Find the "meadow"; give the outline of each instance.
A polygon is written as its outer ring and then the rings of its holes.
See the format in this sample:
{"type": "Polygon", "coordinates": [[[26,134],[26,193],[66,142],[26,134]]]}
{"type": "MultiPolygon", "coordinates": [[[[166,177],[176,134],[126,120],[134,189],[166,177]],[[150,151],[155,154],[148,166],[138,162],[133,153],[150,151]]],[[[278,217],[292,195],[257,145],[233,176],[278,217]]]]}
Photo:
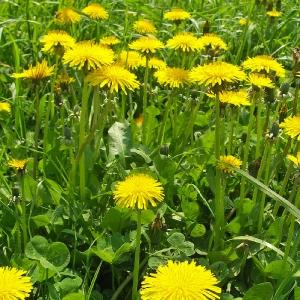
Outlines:
{"type": "Polygon", "coordinates": [[[300,68],[300,10],[296,0],[165,0],[59,1],[5,0],[0,3],[0,246],[0,300],[23,299],[54,300],[215,300],[300,300],[300,236],[299,231],[300,209],[300,111],[299,104],[300,68]]]}

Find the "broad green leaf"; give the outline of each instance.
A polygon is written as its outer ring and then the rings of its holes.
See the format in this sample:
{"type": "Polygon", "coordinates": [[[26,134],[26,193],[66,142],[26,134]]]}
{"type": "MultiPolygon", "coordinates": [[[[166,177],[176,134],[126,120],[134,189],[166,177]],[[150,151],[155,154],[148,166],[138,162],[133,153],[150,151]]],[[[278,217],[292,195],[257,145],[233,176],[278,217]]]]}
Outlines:
{"type": "Polygon", "coordinates": [[[271,284],[272,283],[266,282],[264,283],[258,284],[252,287],[248,290],[243,298],[243,300],[271,300],[273,295],[273,288],[271,284]]]}
{"type": "Polygon", "coordinates": [[[25,248],[25,253],[27,257],[32,259],[36,259],[38,260],[42,258],[46,259],[49,249],[50,246],[46,238],[45,238],[41,236],[34,236],[27,244],[25,248]]]}
{"type": "Polygon", "coordinates": [[[265,271],[266,276],[273,279],[278,279],[279,277],[283,278],[290,268],[290,265],[287,263],[286,262],[283,266],[283,261],[281,260],[275,260],[277,261],[273,261],[266,266],[265,271]]]}
{"type": "Polygon", "coordinates": [[[75,277],[74,279],[72,278],[66,278],[56,284],[60,291],[61,297],[63,297],[69,295],[73,293],[77,293],[79,290],[79,288],[82,283],[82,279],[79,277],[75,277]]]}
{"type": "Polygon", "coordinates": [[[57,268],[60,270],[67,266],[69,264],[70,260],[70,253],[67,247],[64,243],[59,242],[55,242],[51,244],[47,255],[47,260],[57,268]]]}
{"type": "Polygon", "coordinates": [[[200,213],[200,209],[198,203],[194,201],[183,200],[181,203],[181,206],[184,213],[185,217],[191,220],[196,220],[200,213]]]}
{"type": "Polygon", "coordinates": [[[50,221],[47,215],[36,215],[38,216],[31,217],[31,219],[37,227],[37,228],[48,225],[50,222],[50,221]]]}
{"type": "Polygon", "coordinates": [[[214,273],[220,283],[218,284],[221,286],[224,284],[227,279],[229,275],[229,270],[225,262],[221,261],[213,263],[210,267],[210,270],[214,273]]]}
{"type": "Polygon", "coordinates": [[[190,256],[195,254],[194,245],[192,242],[186,241],[182,243],[178,248],[180,250],[184,253],[186,254],[184,255],[190,256]]]}
{"type": "Polygon", "coordinates": [[[190,237],[191,236],[194,237],[198,237],[202,236],[206,233],[206,229],[204,225],[203,224],[195,223],[197,222],[193,223],[191,221],[189,225],[187,221],[187,223],[190,237]]]}
{"type": "Polygon", "coordinates": [[[115,156],[119,156],[120,160],[122,164],[125,164],[125,156],[130,155],[130,150],[132,147],[132,133],[130,127],[125,124],[117,122],[113,124],[113,126],[108,130],[109,142],[109,153],[108,157],[110,161],[115,159],[115,156]]]}
{"type": "Polygon", "coordinates": [[[185,236],[182,233],[176,232],[172,234],[167,240],[171,245],[177,248],[183,244],[185,240],[185,236]]]}
{"type": "Polygon", "coordinates": [[[62,299],[63,300],[85,300],[85,299],[84,295],[83,295],[79,293],[72,293],[70,294],[69,294],[62,299]]]}

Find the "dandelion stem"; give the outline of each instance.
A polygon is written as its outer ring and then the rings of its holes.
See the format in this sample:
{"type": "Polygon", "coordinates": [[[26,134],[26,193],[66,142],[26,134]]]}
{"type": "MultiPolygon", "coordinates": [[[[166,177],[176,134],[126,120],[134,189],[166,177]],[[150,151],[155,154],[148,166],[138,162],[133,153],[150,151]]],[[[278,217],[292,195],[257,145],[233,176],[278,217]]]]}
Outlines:
{"type": "MultiPolygon", "coordinates": [[[[250,108],[250,113],[248,127],[247,136],[244,151],[244,155],[242,167],[242,170],[245,171],[246,169],[248,158],[250,142],[252,127],[253,120],[254,116],[254,111],[256,103],[255,99],[252,99],[252,104],[250,108]]],[[[245,177],[242,177],[241,181],[240,194],[240,199],[239,204],[241,212],[243,212],[243,205],[245,194],[245,177]]]]}
{"type": "MultiPolygon", "coordinates": [[[[81,111],[81,115],[79,133],[79,149],[81,148],[84,142],[85,138],[85,129],[86,117],[88,101],[88,83],[84,81],[83,90],[82,100],[81,111]]],[[[80,197],[82,201],[85,201],[85,183],[86,185],[85,178],[85,171],[86,173],[85,164],[85,159],[84,150],[79,161],[79,174],[80,182],[80,197]]]]}
{"type": "Polygon", "coordinates": [[[260,151],[261,133],[261,116],[262,106],[261,101],[258,101],[257,108],[256,126],[257,126],[256,146],[255,157],[256,158],[260,157],[260,151]]]}
{"type": "MultiPolygon", "coordinates": [[[[216,167],[215,188],[215,214],[216,218],[215,223],[215,228],[214,249],[217,249],[221,244],[221,231],[224,225],[224,207],[223,200],[221,197],[221,186],[220,169],[216,167]]],[[[215,135],[215,157],[216,161],[220,161],[220,142],[221,134],[225,134],[221,132],[220,121],[220,106],[219,93],[217,93],[216,96],[216,112],[215,135]]]]}
{"type": "Polygon", "coordinates": [[[22,174],[21,179],[22,203],[22,221],[23,239],[23,243],[24,251],[27,244],[27,231],[26,208],[25,190],[24,178],[24,174],[22,174]]]}
{"type": "Polygon", "coordinates": [[[135,259],[134,262],[133,281],[132,296],[132,300],[136,300],[137,298],[138,293],[137,288],[138,288],[139,270],[140,254],[140,250],[141,230],[141,210],[138,210],[137,226],[136,241],[135,259]]]}
{"type": "Polygon", "coordinates": [[[35,149],[34,153],[34,157],[33,174],[33,179],[36,180],[37,170],[38,148],[38,144],[39,126],[39,117],[40,119],[39,112],[39,86],[37,83],[35,92],[36,96],[36,119],[35,130],[35,134],[34,138],[35,140],[35,145],[34,149],[35,149]]]}
{"type": "Polygon", "coordinates": [[[147,123],[147,112],[146,114],[147,108],[147,85],[148,81],[149,65],[149,55],[146,55],[146,63],[144,80],[144,84],[143,99],[143,116],[142,135],[142,141],[144,146],[147,146],[147,127],[146,129],[147,123]]]}

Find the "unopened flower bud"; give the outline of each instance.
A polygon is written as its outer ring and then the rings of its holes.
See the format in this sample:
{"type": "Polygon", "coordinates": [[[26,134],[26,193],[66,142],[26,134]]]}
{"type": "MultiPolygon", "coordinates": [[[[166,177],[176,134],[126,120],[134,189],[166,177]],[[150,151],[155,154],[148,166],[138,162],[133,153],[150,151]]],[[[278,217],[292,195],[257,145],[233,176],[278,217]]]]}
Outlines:
{"type": "Polygon", "coordinates": [[[161,146],[160,149],[160,154],[163,155],[168,156],[169,152],[169,146],[166,144],[165,144],[161,146]]]}
{"type": "Polygon", "coordinates": [[[290,83],[288,82],[283,82],[280,87],[280,93],[283,94],[288,94],[290,86],[290,83]]]}

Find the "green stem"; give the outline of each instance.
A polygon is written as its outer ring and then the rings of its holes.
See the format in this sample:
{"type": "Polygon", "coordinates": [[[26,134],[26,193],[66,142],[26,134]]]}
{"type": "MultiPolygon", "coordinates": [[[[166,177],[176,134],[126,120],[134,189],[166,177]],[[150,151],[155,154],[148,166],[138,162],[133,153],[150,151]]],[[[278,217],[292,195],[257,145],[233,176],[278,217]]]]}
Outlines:
{"type": "MultiPolygon", "coordinates": [[[[291,216],[291,222],[289,226],[288,235],[287,240],[285,246],[285,251],[284,256],[282,262],[282,266],[285,266],[287,262],[287,260],[289,256],[290,250],[293,242],[292,241],[294,233],[295,217],[296,216],[291,216]]],[[[300,190],[298,187],[299,185],[300,179],[298,178],[299,179],[295,180],[293,189],[295,190],[298,188],[298,189],[295,200],[295,206],[298,207],[299,207],[300,201],[300,190]]],[[[277,281],[277,286],[279,286],[282,281],[282,277],[283,275],[281,271],[279,277],[277,281]]]]}
{"type": "Polygon", "coordinates": [[[138,286],[139,272],[140,252],[141,231],[141,210],[138,210],[137,226],[136,241],[135,259],[134,262],[133,281],[132,296],[132,300],[136,300],[138,295],[138,289],[137,291],[138,286]]]}
{"type": "MultiPolygon", "coordinates": [[[[167,117],[172,103],[172,99],[169,94],[170,93],[167,93],[168,97],[167,106],[165,110],[164,116],[159,130],[158,139],[158,145],[161,145],[163,140],[165,128],[167,117]]],[[[145,119],[143,122],[144,123],[145,119]]]]}
{"type": "MultiPolygon", "coordinates": [[[[19,221],[20,220],[16,219],[16,231],[17,241],[18,253],[21,253],[21,239],[20,226],[19,221]]],[[[15,207],[15,211],[18,216],[19,214],[18,205],[18,201],[16,197],[15,207]]]]}
{"type": "Polygon", "coordinates": [[[294,102],[292,116],[295,116],[297,113],[297,108],[299,100],[298,101],[299,97],[299,86],[298,79],[295,80],[296,85],[295,90],[294,102]]]}
{"type": "MultiPolygon", "coordinates": [[[[258,223],[258,228],[257,232],[260,233],[261,233],[263,220],[264,215],[265,201],[266,195],[267,194],[263,193],[262,198],[260,202],[260,209],[258,223]]],[[[270,166],[271,158],[271,147],[270,150],[268,151],[267,164],[266,166],[264,183],[266,185],[268,185],[269,179],[270,166]]]]}
{"type": "Polygon", "coordinates": [[[37,173],[37,169],[38,165],[37,166],[38,152],[38,144],[39,126],[39,117],[40,119],[39,112],[39,87],[37,83],[35,92],[36,94],[36,118],[35,131],[35,135],[34,137],[35,141],[35,145],[34,149],[35,149],[34,153],[34,157],[33,174],[33,179],[36,180],[37,173]]]}
{"type": "MultiPolygon", "coordinates": [[[[215,214],[216,218],[215,223],[215,230],[214,249],[217,249],[221,244],[221,231],[224,226],[224,207],[223,200],[221,197],[221,188],[220,169],[216,167],[215,188],[215,214]]],[[[216,113],[215,136],[215,154],[216,164],[220,159],[220,140],[221,136],[220,125],[220,106],[219,93],[217,93],[216,96],[216,113]]]]}
{"type": "Polygon", "coordinates": [[[27,228],[26,211],[26,205],[25,192],[24,175],[25,174],[22,174],[21,181],[22,199],[22,223],[23,239],[23,243],[24,251],[27,244],[27,228]]]}
{"type": "Polygon", "coordinates": [[[229,140],[228,147],[228,155],[231,155],[232,147],[233,134],[234,124],[234,111],[232,107],[230,110],[231,113],[230,128],[229,140]]]}
{"type": "Polygon", "coordinates": [[[47,106],[46,114],[45,119],[44,135],[43,142],[43,168],[45,171],[46,165],[47,152],[48,138],[49,121],[52,103],[53,102],[54,88],[57,75],[57,68],[59,56],[56,56],[56,60],[55,67],[56,65],[54,76],[53,74],[53,79],[51,82],[51,87],[50,94],[47,106]]]}
{"type": "MultiPolygon", "coordinates": [[[[244,155],[242,167],[242,170],[245,171],[246,169],[248,158],[250,142],[252,127],[252,126],[254,115],[253,115],[256,103],[255,99],[252,99],[252,104],[250,108],[250,113],[248,127],[247,136],[244,151],[244,155]]],[[[240,199],[239,204],[241,212],[243,212],[243,205],[245,194],[245,177],[242,177],[241,181],[240,194],[240,199]]]]}
{"type": "Polygon", "coordinates": [[[97,120],[99,112],[100,105],[99,98],[99,85],[96,85],[95,87],[94,85],[93,101],[93,105],[94,111],[92,127],[97,123],[97,120]]]}
{"type": "MultiPolygon", "coordinates": [[[[293,162],[290,162],[290,163],[286,172],[284,179],[281,184],[281,188],[279,192],[280,197],[281,196],[284,194],[285,190],[287,184],[291,173],[293,168],[293,162]]],[[[273,211],[273,216],[276,216],[280,205],[279,202],[276,202],[273,211]]],[[[298,141],[295,148],[293,155],[296,156],[297,156],[297,153],[300,147],[300,142],[298,141]]]]}
{"type": "MultiPolygon", "coordinates": [[[[270,145],[270,143],[267,143],[267,145],[264,150],[264,152],[260,165],[258,173],[256,179],[260,181],[262,173],[264,169],[264,166],[266,161],[267,155],[269,151],[270,145]]],[[[258,192],[258,187],[255,187],[254,190],[252,200],[254,206],[256,203],[258,192]]]]}
{"type": "MultiPolygon", "coordinates": [[[[81,111],[81,115],[79,131],[79,149],[81,148],[84,142],[85,138],[85,128],[86,118],[88,103],[88,83],[84,81],[83,90],[82,100],[81,111]]],[[[80,197],[83,202],[85,201],[85,188],[86,184],[85,179],[86,172],[85,163],[85,159],[84,150],[79,161],[79,169],[80,189],[80,197]]]]}
{"type": "Polygon", "coordinates": [[[257,110],[257,114],[256,121],[257,131],[256,144],[255,159],[259,157],[260,157],[260,150],[261,132],[261,115],[262,105],[260,100],[258,101],[257,110]]]}
{"type": "Polygon", "coordinates": [[[146,129],[147,123],[147,112],[146,114],[147,108],[147,85],[148,81],[149,63],[149,55],[146,55],[146,63],[144,80],[144,84],[143,99],[143,116],[142,135],[142,141],[144,146],[147,146],[147,127],[146,129]]]}

